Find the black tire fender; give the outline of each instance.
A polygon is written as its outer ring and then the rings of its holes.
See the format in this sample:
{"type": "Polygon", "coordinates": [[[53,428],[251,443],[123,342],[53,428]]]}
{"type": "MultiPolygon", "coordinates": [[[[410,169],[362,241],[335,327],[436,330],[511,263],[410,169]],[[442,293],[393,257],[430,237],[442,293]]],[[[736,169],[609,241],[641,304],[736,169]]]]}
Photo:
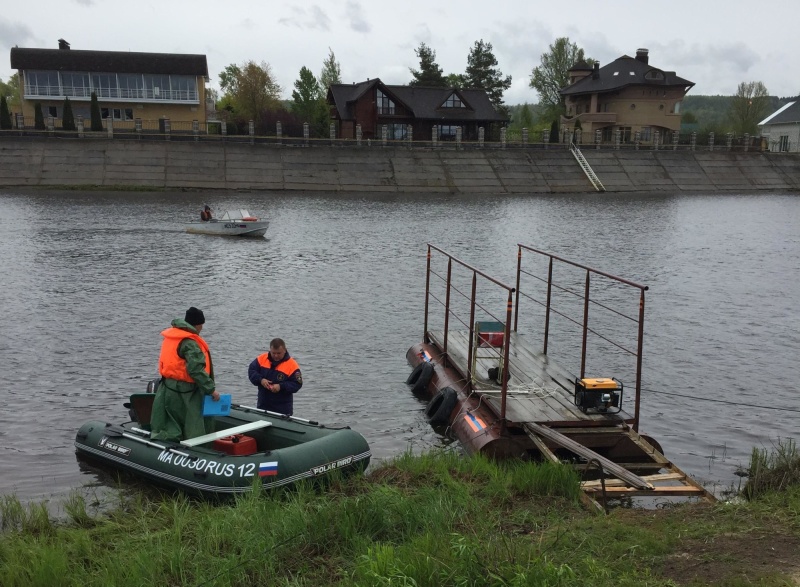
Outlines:
{"type": "Polygon", "coordinates": [[[406,382],[408,385],[412,385],[412,392],[419,393],[426,391],[429,384],[432,379],[434,372],[434,366],[429,362],[423,361],[416,367],[409,376],[406,382]]]}
{"type": "Polygon", "coordinates": [[[450,415],[457,403],[458,398],[455,390],[450,387],[445,387],[438,391],[429,402],[426,408],[425,413],[427,421],[432,425],[449,423],[450,415]]]}

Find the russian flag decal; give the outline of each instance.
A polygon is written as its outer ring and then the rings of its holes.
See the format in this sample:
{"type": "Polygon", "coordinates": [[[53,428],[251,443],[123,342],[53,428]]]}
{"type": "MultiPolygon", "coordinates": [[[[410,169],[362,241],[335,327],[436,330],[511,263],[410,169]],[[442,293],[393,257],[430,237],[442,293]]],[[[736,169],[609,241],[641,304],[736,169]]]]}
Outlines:
{"type": "Polygon", "coordinates": [[[276,476],[278,473],[278,461],[272,462],[261,462],[259,465],[259,477],[270,476],[276,476]]]}
{"type": "Polygon", "coordinates": [[[469,413],[464,416],[464,418],[475,433],[486,428],[485,422],[481,419],[469,413]]]}

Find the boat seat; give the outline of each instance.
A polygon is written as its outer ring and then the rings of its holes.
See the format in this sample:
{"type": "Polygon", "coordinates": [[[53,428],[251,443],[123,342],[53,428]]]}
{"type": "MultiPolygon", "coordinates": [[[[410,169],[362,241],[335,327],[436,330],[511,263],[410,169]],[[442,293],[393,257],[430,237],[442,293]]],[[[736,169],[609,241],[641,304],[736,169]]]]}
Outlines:
{"type": "Polygon", "coordinates": [[[142,428],[146,430],[150,430],[150,426],[153,402],[155,398],[155,393],[137,393],[131,394],[129,407],[132,415],[142,428]]]}
{"type": "Polygon", "coordinates": [[[237,434],[242,434],[249,431],[271,426],[271,422],[260,420],[225,429],[220,431],[181,441],[181,445],[192,447],[207,443],[218,439],[237,434]]]}

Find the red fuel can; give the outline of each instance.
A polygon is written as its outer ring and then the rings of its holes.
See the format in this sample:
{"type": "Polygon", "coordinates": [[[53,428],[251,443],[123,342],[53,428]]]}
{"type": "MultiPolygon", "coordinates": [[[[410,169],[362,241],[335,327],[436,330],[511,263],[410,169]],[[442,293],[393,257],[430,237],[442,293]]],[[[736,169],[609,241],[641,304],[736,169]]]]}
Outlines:
{"type": "Polygon", "coordinates": [[[238,434],[214,440],[213,445],[214,449],[232,455],[242,456],[243,455],[252,455],[257,451],[257,447],[255,439],[246,435],[238,434]]]}

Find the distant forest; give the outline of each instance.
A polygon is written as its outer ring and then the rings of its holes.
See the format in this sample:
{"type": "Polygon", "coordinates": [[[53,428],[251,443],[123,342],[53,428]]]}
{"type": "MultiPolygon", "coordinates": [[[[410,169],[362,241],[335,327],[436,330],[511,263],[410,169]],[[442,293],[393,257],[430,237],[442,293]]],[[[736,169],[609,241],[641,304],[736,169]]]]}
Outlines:
{"type": "MultiPolygon", "coordinates": [[[[683,99],[682,108],[682,132],[687,132],[697,131],[703,133],[713,131],[718,134],[731,131],[731,123],[729,113],[733,96],[709,95],[693,95],[689,94],[683,99]]],[[[516,130],[526,127],[535,131],[550,129],[552,121],[546,118],[545,110],[538,104],[522,104],[507,107],[511,118],[510,128],[516,130]],[[530,117],[526,116],[522,110],[527,107],[530,117]],[[523,124],[527,121],[531,121],[529,125],[523,124]]],[[[770,96],[770,107],[765,117],[774,112],[788,102],[799,99],[796,97],[784,97],[770,96]]]]}

